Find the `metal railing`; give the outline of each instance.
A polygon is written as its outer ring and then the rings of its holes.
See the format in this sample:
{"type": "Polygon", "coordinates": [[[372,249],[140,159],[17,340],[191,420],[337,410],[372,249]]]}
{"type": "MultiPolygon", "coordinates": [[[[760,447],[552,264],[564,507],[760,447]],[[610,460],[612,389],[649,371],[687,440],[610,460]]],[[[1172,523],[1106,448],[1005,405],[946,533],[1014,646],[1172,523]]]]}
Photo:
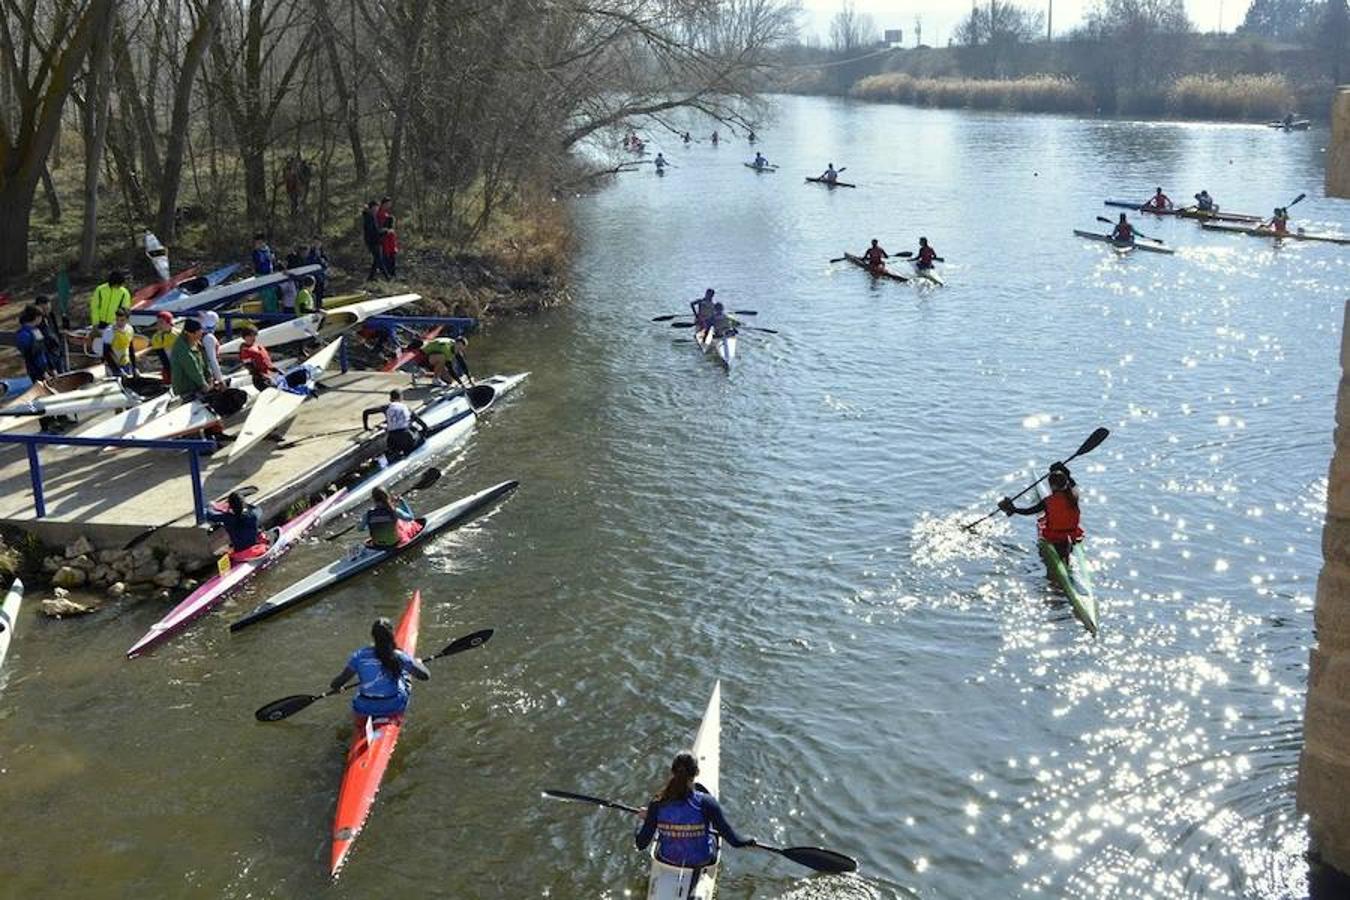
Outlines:
{"type": "Polygon", "coordinates": [[[202,521],[206,503],[202,484],[201,453],[216,449],[216,442],[199,439],[163,439],[95,438],[49,434],[14,434],[2,433],[0,437],[0,444],[20,444],[26,446],[37,519],[46,518],[46,508],[42,464],[38,452],[40,446],[51,445],[101,448],[112,447],[186,452],[188,457],[196,519],[199,525],[202,521]]]}

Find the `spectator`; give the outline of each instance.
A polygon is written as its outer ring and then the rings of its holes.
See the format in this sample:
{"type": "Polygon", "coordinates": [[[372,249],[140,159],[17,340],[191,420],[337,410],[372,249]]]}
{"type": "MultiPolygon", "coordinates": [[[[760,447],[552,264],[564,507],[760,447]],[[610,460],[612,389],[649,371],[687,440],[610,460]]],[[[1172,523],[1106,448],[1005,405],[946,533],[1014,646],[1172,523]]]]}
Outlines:
{"type": "Polygon", "coordinates": [[[380,203],[371,199],[362,215],[363,234],[365,243],[372,257],[371,265],[367,281],[373,281],[377,275],[384,273],[384,265],[382,249],[382,237],[379,220],[380,203]]]}
{"type": "Polygon", "coordinates": [[[58,330],[54,315],[52,311],[50,298],[46,294],[35,297],[34,305],[41,315],[40,328],[46,353],[50,364],[57,372],[66,371],[65,348],[64,342],[58,330]]]}
{"type": "Polygon", "coordinates": [[[395,218],[391,215],[386,218],[382,239],[382,249],[385,265],[385,273],[387,278],[391,280],[396,279],[396,263],[399,247],[395,225],[395,218]]]}

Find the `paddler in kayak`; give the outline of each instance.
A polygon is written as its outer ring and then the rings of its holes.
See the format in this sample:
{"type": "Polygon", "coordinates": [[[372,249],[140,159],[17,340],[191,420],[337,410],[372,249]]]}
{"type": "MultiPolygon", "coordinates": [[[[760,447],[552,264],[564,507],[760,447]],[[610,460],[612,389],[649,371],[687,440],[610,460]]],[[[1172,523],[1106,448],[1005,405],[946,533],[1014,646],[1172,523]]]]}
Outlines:
{"type": "Polygon", "coordinates": [[[1290,219],[1287,208],[1275,208],[1273,214],[1272,218],[1261,226],[1264,229],[1273,231],[1276,235],[1285,235],[1289,233],[1289,225],[1290,219]]]}
{"type": "Polygon", "coordinates": [[[712,320],[716,305],[714,301],[715,289],[707,288],[704,296],[690,303],[695,319],[695,333],[702,333],[708,328],[712,320]]]}
{"type": "Polygon", "coordinates": [[[333,691],[338,691],[354,677],[359,679],[359,690],[351,704],[358,726],[364,726],[366,718],[384,718],[401,716],[407,706],[410,695],[409,675],[423,681],[429,680],[431,674],[421,661],[396,647],[393,624],[386,618],[380,618],[373,623],[371,629],[372,645],[361,648],[352,654],[343,670],[330,684],[333,691]]]}
{"type": "Polygon", "coordinates": [[[738,327],[741,323],[736,318],[725,313],[723,304],[719,302],[714,304],[714,311],[711,321],[711,327],[715,336],[720,338],[738,333],[738,327]]]}
{"type": "Polygon", "coordinates": [[[658,174],[663,174],[668,163],[661,152],[658,152],[653,162],[658,174]]]}
{"type": "Polygon", "coordinates": [[[769,167],[769,161],[763,155],[761,152],[757,151],[752,164],[754,168],[762,170],[769,167]]]}
{"type": "Polygon", "coordinates": [[[919,271],[931,271],[934,267],[935,261],[937,257],[937,253],[929,243],[926,237],[919,237],[919,248],[913,258],[915,268],[919,271]]]}
{"type": "Polygon", "coordinates": [[[827,164],[827,168],[821,175],[819,179],[829,184],[837,183],[838,173],[831,161],[827,164]]]}
{"type": "Polygon", "coordinates": [[[869,248],[863,252],[862,257],[867,264],[869,271],[874,274],[883,274],[886,270],[885,260],[889,258],[889,254],[880,246],[878,239],[872,239],[869,248]]]}
{"type": "Polygon", "coordinates": [[[1052,494],[1027,508],[1017,508],[1010,498],[1004,497],[997,506],[1008,515],[1039,515],[1043,517],[1041,536],[1053,546],[1067,565],[1071,559],[1072,545],[1082,541],[1084,534],[1080,526],[1079,496],[1076,484],[1066,466],[1061,461],[1050,465],[1048,479],[1052,494]]]}
{"type": "Polygon", "coordinates": [[[1207,190],[1204,190],[1194,195],[1196,202],[1195,209],[1201,212],[1218,212],[1219,208],[1207,190]]]}
{"type": "Polygon", "coordinates": [[[385,456],[387,462],[396,461],[406,456],[418,447],[429,429],[426,423],[402,401],[402,392],[398,389],[392,389],[389,394],[389,404],[364,409],[362,415],[362,431],[370,431],[369,416],[381,413],[385,418],[386,443],[385,456]]]}
{"type": "Polygon", "coordinates": [[[161,380],[165,383],[171,383],[172,375],[170,352],[179,337],[178,333],[174,328],[174,322],[172,313],[168,311],[160,311],[157,316],[149,342],[149,348],[159,362],[161,369],[161,380]]]}
{"type": "Polygon", "coordinates": [[[1173,207],[1173,203],[1159,185],[1152,197],[1141,206],[1141,209],[1147,211],[1160,211],[1171,210],[1173,207]]]}
{"type": "Polygon", "coordinates": [[[423,526],[416,519],[406,500],[393,498],[383,487],[376,487],[371,494],[372,505],[364,515],[360,526],[371,534],[368,543],[371,547],[390,548],[398,547],[418,534],[423,526]]]}
{"type": "Polygon", "coordinates": [[[101,337],[102,348],[102,357],[108,377],[129,377],[136,375],[136,368],[134,342],[136,335],[130,323],[130,311],[126,308],[118,308],[114,314],[114,323],[104,327],[101,337]]]}
{"type": "Polygon", "coordinates": [[[758,846],[755,838],[741,838],[727,820],[718,801],[695,781],[699,771],[697,760],[692,753],[682,752],[675,757],[670,767],[671,775],[663,788],[640,813],[642,822],[635,834],[635,846],[640,851],[645,851],[656,839],[655,858],[666,864],[683,868],[700,869],[714,864],[718,857],[718,836],[736,848],[758,846]]]}
{"type": "Polygon", "coordinates": [[[1111,237],[1113,241],[1118,245],[1133,245],[1135,241],[1135,234],[1133,226],[1128,221],[1125,213],[1121,213],[1117,223],[1112,230],[1111,237]]]}
{"type": "Polygon", "coordinates": [[[261,529],[261,516],[257,506],[245,503],[239,492],[233,492],[227,496],[225,509],[208,508],[205,512],[206,521],[220,526],[227,532],[231,547],[230,562],[240,562],[258,558],[267,552],[270,547],[270,538],[261,529]]]}

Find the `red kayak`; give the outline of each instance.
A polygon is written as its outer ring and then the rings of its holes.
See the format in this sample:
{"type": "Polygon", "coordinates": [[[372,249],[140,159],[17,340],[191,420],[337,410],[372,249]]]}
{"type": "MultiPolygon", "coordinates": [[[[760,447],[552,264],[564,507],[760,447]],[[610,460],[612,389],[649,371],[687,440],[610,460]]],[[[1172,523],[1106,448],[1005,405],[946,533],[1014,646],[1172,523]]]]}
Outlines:
{"type": "Polygon", "coordinates": [[[149,305],[160,296],[185,282],[196,278],[200,270],[200,266],[192,266],[167,280],[151,283],[141,288],[133,294],[132,308],[141,309],[149,305]]]}
{"type": "MultiPolygon", "coordinates": [[[[386,769],[396,747],[404,717],[400,715],[389,718],[378,718],[371,721],[368,727],[358,727],[354,735],[347,756],[346,766],[339,790],[332,834],[331,875],[336,878],[371,809],[386,769]]],[[[396,645],[410,655],[415,655],[420,623],[420,591],[415,591],[395,631],[396,645]]]]}
{"type": "MultiPolygon", "coordinates": [[[[415,359],[417,352],[410,349],[405,349],[400,351],[380,368],[382,372],[398,372],[402,367],[415,359]]],[[[442,330],[442,326],[435,326],[420,336],[424,343],[430,341],[439,336],[442,330]]]]}

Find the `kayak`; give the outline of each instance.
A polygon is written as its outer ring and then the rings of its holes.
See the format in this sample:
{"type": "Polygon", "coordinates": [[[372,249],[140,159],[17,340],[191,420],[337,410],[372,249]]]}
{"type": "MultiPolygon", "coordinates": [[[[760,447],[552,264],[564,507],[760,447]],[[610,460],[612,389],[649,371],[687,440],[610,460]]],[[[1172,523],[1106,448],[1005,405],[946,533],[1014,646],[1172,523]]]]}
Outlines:
{"type": "Polygon", "coordinates": [[[1269,122],[1268,127],[1286,130],[1308,130],[1311,124],[1311,120],[1298,120],[1288,123],[1281,121],[1269,122]]]}
{"type": "MultiPolygon", "coordinates": [[[[718,867],[717,862],[700,869],[692,869],[666,864],[656,858],[654,841],[647,900],[711,900],[714,893],[718,867]]],[[[721,696],[720,680],[715,682],[712,692],[691,749],[697,760],[699,772],[696,784],[716,799],[720,792],[720,748],[721,696]]]]}
{"type": "Polygon", "coordinates": [[[320,522],[325,512],[342,497],[343,491],[338,491],[268,533],[271,543],[269,551],[258,558],[233,563],[226,571],[209,578],[158,621],[126,652],[127,658],[135,658],[183,630],[194,620],[224,601],[228,595],[290,550],[300,539],[320,522]]]}
{"type": "Polygon", "coordinates": [[[316,383],[330,366],[341,345],[341,340],[335,340],[308,358],[298,369],[304,373],[306,381],[302,387],[274,387],[264,390],[253,404],[230,449],[226,462],[232,462],[247,452],[271,433],[289,422],[299,411],[304,402],[311,396],[311,386],[316,383]]]}
{"type": "Polygon", "coordinates": [[[185,294],[175,299],[158,301],[150,306],[132,312],[131,319],[133,325],[152,324],[160,311],[168,311],[178,315],[200,312],[229,304],[259,290],[322,271],[319,265],[308,265],[266,275],[248,277],[236,282],[208,288],[195,294],[185,294]]]}
{"type": "Polygon", "coordinates": [[[1174,216],[1191,219],[1233,222],[1261,222],[1263,217],[1255,215],[1214,211],[1205,211],[1190,207],[1185,207],[1162,210],[1152,209],[1131,201],[1113,200],[1106,200],[1104,205],[1114,207],[1128,209],[1160,216],[1174,216]]]}
{"type": "Polygon", "coordinates": [[[15,578],[3,602],[0,606],[0,666],[3,666],[12,638],[24,591],[23,583],[20,578],[15,578]]]}
{"type": "Polygon", "coordinates": [[[885,278],[895,280],[901,282],[907,282],[909,278],[887,268],[877,271],[873,270],[867,261],[862,257],[846,252],[844,256],[846,260],[877,278],[885,278]]]}
{"type": "Polygon", "coordinates": [[[323,518],[326,523],[365,503],[377,487],[388,487],[416,474],[466,440],[475,427],[477,414],[486,411],[496,400],[523,382],[529,373],[508,376],[495,376],[481,380],[466,393],[456,390],[443,397],[434,399],[417,411],[429,429],[423,443],[406,456],[374,471],[348,489],[343,501],[332,508],[323,518]]]}
{"type": "Polygon", "coordinates": [[[819,177],[806,177],[805,181],[809,183],[815,183],[822,184],[830,188],[842,187],[847,188],[857,188],[856,184],[836,180],[832,182],[819,177]]]}
{"type": "Polygon", "coordinates": [[[132,296],[132,308],[137,309],[145,307],[159,297],[198,277],[199,267],[193,266],[168,279],[154,282],[139,289],[132,296]]]}
{"type": "MultiPolygon", "coordinates": [[[[410,349],[403,349],[381,367],[382,372],[395,372],[415,360],[416,352],[410,349]]],[[[423,333],[420,337],[424,344],[438,337],[443,330],[443,326],[434,326],[423,333]]]]}
{"type": "MultiPolygon", "coordinates": [[[[336,878],[368,816],[397,743],[407,710],[402,714],[364,721],[354,729],[338,794],[332,832],[330,875],[336,878]]],[[[399,622],[394,634],[396,646],[410,656],[416,655],[420,623],[421,591],[415,591],[399,622]]]]}
{"type": "Polygon", "coordinates": [[[95,382],[86,387],[40,397],[27,401],[20,400],[0,409],[0,416],[25,418],[30,421],[34,417],[81,415],[138,405],[145,399],[165,394],[170,387],[158,379],[129,378],[107,379],[95,382]]]}
{"type": "MultiPolygon", "coordinates": [[[[162,416],[168,414],[180,404],[180,398],[166,390],[148,400],[114,415],[95,418],[91,423],[79,427],[70,432],[74,436],[97,438],[121,438],[141,429],[148,427],[162,416]]],[[[241,387],[252,383],[252,376],[246,372],[238,372],[226,377],[226,387],[241,387]]]]}
{"type": "Polygon", "coordinates": [[[718,337],[711,328],[694,331],[696,344],[702,353],[706,354],[716,348],[718,360],[729,373],[736,354],[737,344],[737,337],[735,332],[718,337]]]}
{"type": "Polygon", "coordinates": [[[758,173],[770,174],[775,173],[778,167],[769,165],[761,166],[757,166],[752,163],[742,163],[747,167],[758,173]]]}
{"type": "MultiPolygon", "coordinates": [[[[369,318],[386,313],[421,298],[420,294],[403,294],[350,303],[337,309],[309,314],[258,330],[256,343],[268,348],[296,341],[315,339],[328,339],[359,324],[369,318]]],[[[238,338],[222,343],[219,350],[220,354],[237,354],[242,346],[242,339],[238,338]]]]}
{"type": "Polygon", "coordinates": [[[211,404],[199,399],[178,405],[163,415],[125,433],[123,437],[130,439],[168,439],[204,430],[243,410],[257,397],[258,391],[250,384],[228,388],[212,398],[211,404]]]}
{"type": "Polygon", "coordinates": [[[148,299],[138,304],[134,300],[132,308],[139,309],[156,306],[160,303],[173,303],[187,296],[195,295],[223,283],[242,267],[239,263],[232,263],[202,275],[196,275],[197,267],[192,268],[170,280],[172,288],[163,293],[150,295],[148,299]]]}
{"type": "Polygon", "coordinates": [[[926,281],[938,286],[944,286],[945,282],[937,273],[935,267],[930,267],[922,270],[918,265],[917,261],[911,260],[911,264],[914,270],[914,278],[926,281]]]}
{"type": "Polygon", "coordinates": [[[436,533],[463,523],[476,513],[512,491],[518,486],[518,481],[506,481],[442,507],[416,519],[423,527],[416,535],[395,547],[376,547],[364,542],[356,545],[344,556],[287,587],[229,626],[232,633],[273,617],[298,605],[317,594],[390,559],[409,548],[424,542],[436,533]]]}
{"type": "Polygon", "coordinates": [[[170,275],[168,249],[153,232],[147,230],[144,234],[143,243],[146,256],[158,276],[161,283],[168,282],[170,275]]]}
{"type": "Polygon", "coordinates": [[[1344,245],[1350,245],[1350,237],[1292,231],[1282,234],[1278,234],[1271,229],[1214,223],[1202,223],[1202,229],[1217,231],[1233,234],[1242,234],[1255,237],[1263,237],[1281,240],[1285,239],[1323,242],[1344,245]]]}
{"type": "Polygon", "coordinates": [[[1073,234],[1077,236],[1110,244],[1118,250],[1125,251],[1138,250],[1168,255],[1172,255],[1176,252],[1169,248],[1143,243],[1136,241],[1132,243],[1121,243],[1116,241],[1108,234],[1101,234],[1080,230],[1074,230],[1073,234]]]}
{"type": "Polygon", "coordinates": [[[1038,519],[1038,551],[1047,569],[1047,574],[1068,597],[1075,615],[1092,635],[1096,636],[1098,628],[1098,610],[1093,591],[1090,566],[1081,541],[1073,544],[1069,564],[1066,564],[1052,544],[1042,537],[1044,521],[1038,519]]]}

